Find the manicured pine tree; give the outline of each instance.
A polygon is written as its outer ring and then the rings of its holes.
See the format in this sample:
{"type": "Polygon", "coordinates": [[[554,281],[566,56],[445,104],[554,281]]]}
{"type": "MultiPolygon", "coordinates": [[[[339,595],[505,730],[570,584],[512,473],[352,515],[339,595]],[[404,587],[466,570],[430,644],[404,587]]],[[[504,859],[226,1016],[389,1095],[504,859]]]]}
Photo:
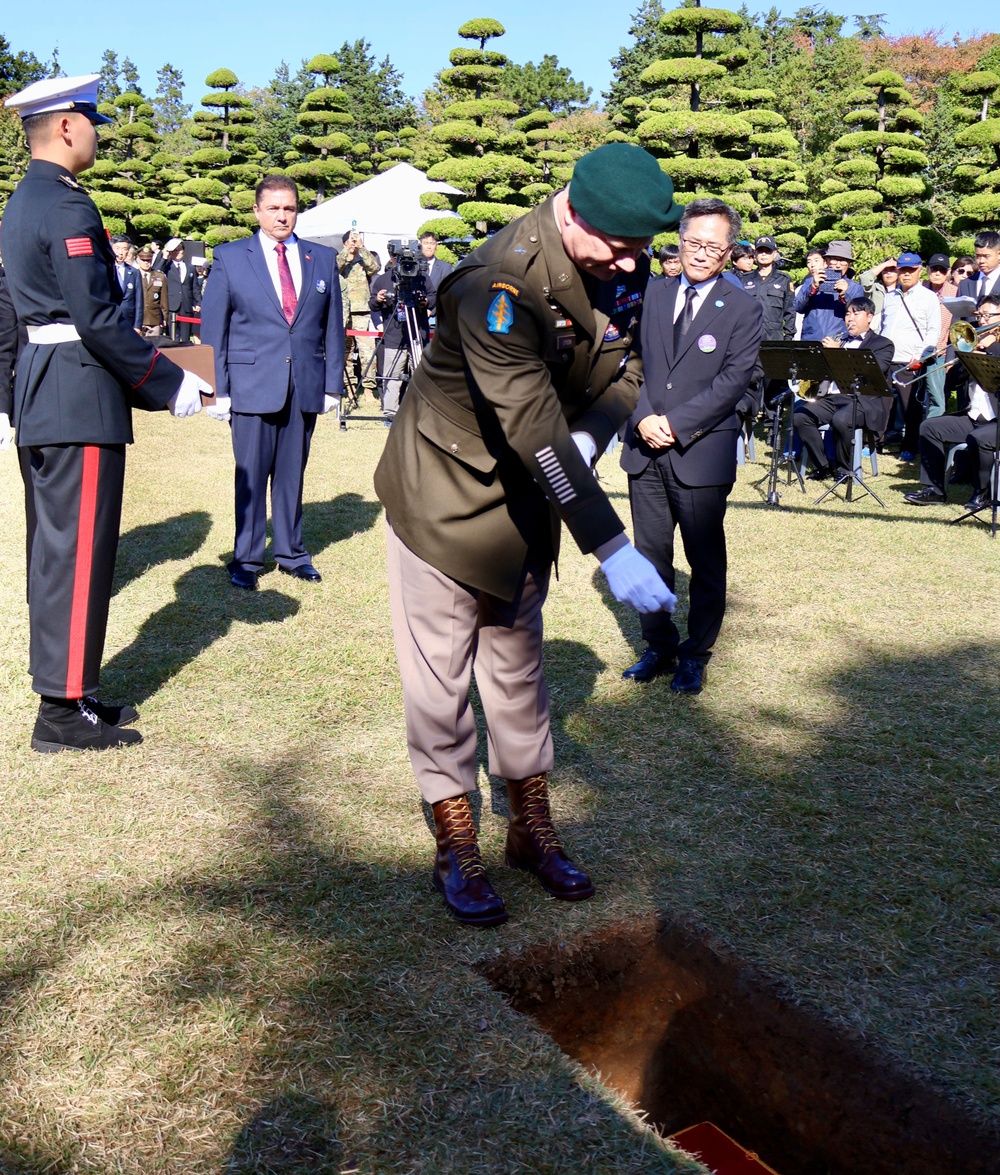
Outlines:
{"type": "Polygon", "coordinates": [[[992,70],[978,70],[957,79],[957,88],[971,105],[955,112],[957,116],[970,124],[955,136],[954,143],[967,154],[965,161],[955,169],[956,182],[969,192],[960,202],[958,216],[952,226],[954,231],[968,235],[956,242],[956,249],[971,252],[975,230],[982,227],[996,229],[1000,226],[1000,119],[997,115],[1000,92],[1000,75],[992,70]]]}
{"type": "Polygon", "coordinates": [[[861,128],[840,136],[831,146],[837,161],[832,168],[833,175],[821,185],[824,196],[819,202],[821,221],[814,242],[820,244],[843,237],[853,240],[858,265],[863,267],[899,250],[910,249],[927,256],[934,252],[947,252],[947,242],[931,225],[931,214],[927,202],[931,191],[924,175],[930,163],[917,133],[925,121],[900,74],[885,68],[864,78],[859,88],[845,96],[843,122],[861,128]]]}
{"type": "MultiPolygon", "coordinates": [[[[450,55],[452,67],[441,72],[440,83],[449,99],[443,110],[444,120],[431,128],[430,137],[447,151],[447,155],[428,169],[428,177],[460,188],[470,199],[455,199],[454,206],[464,224],[443,218],[426,222],[420,231],[435,231],[440,236],[462,235],[482,238],[523,214],[534,198],[521,194],[525,186],[543,175],[539,166],[524,157],[528,144],[525,133],[510,127],[507,121],[520,112],[517,103],[497,95],[508,58],[502,53],[486,49],[487,42],[504,35],[504,26],[491,18],[478,18],[465,23],[457,31],[462,38],[479,43],[477,48],[456,48],[450,55]]],[[[424,198],[424,207],[442,207],[442,201],[424,198]]]]}
{"type": "MultiPolygon", "coordinates": [[[[305,68],[318,80],[316,86],[305,96],[296,120],[302,131],[292,137],[293,156],[285,156],[291,165],[286,168],[287,174],[303,185],[302,199],[313,198],[316,204],[321,203],[327,195],[351,186],[358,178],[364,178],[364,173],[357,165],[364,160],[349,131],[354,122],[353,114],[348,113],[348,97],[330,83],[340,67],[337,59],[330,54],[320,54],[313,57],[305,68]]],[[[364,144],[365,153],[370,154],[369,148],[364,144]]]]}

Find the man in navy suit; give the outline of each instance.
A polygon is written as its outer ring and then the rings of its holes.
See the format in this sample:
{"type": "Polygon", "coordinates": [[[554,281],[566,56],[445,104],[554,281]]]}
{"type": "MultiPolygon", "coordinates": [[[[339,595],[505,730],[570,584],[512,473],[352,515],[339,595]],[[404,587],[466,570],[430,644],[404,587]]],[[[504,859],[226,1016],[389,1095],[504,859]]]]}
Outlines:
{"type": "Polygon", "coordinates": [[[281,571],[312,583],[321,580],[302,541],[301,524],[304,473],[316,417],[338,405],[343,386],[344,332],[339,278],[334,250],[296,239],[294,231],[298,207],[298,188],[287,176],[269,176],[256,187],[254,211],[261,230],[251,238],[216,246],[211,279],[207,284],[202,309],[202,339],[215,350],[217,404],[210,414],[230,419],[236,466],[236,532],[233,558],[228,567],[233,586],[253,590],[264,564],[267,487],[271,484],[273,555],[281,571]]]}
{"type": "Polygon", "coordinates": [[[1000,293],[1000,233],[985,229],[974,238],[974,252],[978,273],[960,282],[957,293],[959,297],[967,296],[975,299],[978,303],[979,299],[988,294],[1000,293]]]}
{"type": "Polygon", "coordinates": [[[644,374],[637,407],[627,426],[620,465],[627,472],[636,548],[650,560],[672,591],[675,581],[673,558],[674,530],[678,525],[691,569],[687,639],[682,640],[670,612],[645,613],[639,618],[647,648],[638,662],[623,672],[624,679],[645,682],[672,672],[671,689],[683,693],[700,693],[707,665],[725,613],[727,568],[724,523],[727,500],[736,476],[737,406],[754,376],[762,333],[762,313],[758,301],[722,276],[742,227],[739,215],[720,199],[698,199],[686,206],[679,228],[682,275],[649,285],[639,332],[644,374]]]}
{"type": "Polygon", "coordinates": [[[119,285],[122,291],[121,316],[129,325],[141,333],[144,303],[141,293],[141,275],[138,268],[128,263],[127,258],[132,246],[131,242],[127,236],[120,234],[113,235],[110,242],[115,256],[115,270],[119,285]]]}

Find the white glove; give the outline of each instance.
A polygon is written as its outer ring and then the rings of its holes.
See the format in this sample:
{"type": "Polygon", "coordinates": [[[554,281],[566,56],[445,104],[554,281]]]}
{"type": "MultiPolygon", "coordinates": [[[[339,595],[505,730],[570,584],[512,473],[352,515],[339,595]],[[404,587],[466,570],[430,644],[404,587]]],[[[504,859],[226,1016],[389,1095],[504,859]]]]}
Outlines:
{"type": "Polygon", "coordinates": [[[678,600],[664,582],[650,561],[629,543],[616,551],[601,563],[601,568],[607,579],[611,592],[619,602],[628,604],[641,613],[664,611],[673,612],[678,600]]]}
{"type": "Polygon", "coordinates": [[[0,413],[0,452],[10,448],[12,437],[12,432],[8,415],[5,413],[0,413]]]}
{"type": "Polygon", "coordinates": [[[231,399],[228,397],[217,397],[215,404],[211,403],[206,406],[206,413],[210,418],[224,422],[229,422],[231,415],[231,399]]]}
{"type": "Polygon", "coordinates": [[[327,394],[324,398],[324,404],[321,414],[322,416],[334,410],[339,410],[341,403],[341,396],[337,395],[331,395],[327,394]]]}
{"type": "Polygon", "coordinates": [[[592,469],[596,461],[597,455],[596,443],[592,437],[587,432],[572,432],[571,436],[585,462],[592,469]]]}
{"type": "Polygon", "coordinates": [[[182,381],[178,390],[168,403],[169,412],[176,417],[185,417],[193,415],[202,409],[201,393],[212,394],[212,387],[192,372],[184,371],[182,381]]]}

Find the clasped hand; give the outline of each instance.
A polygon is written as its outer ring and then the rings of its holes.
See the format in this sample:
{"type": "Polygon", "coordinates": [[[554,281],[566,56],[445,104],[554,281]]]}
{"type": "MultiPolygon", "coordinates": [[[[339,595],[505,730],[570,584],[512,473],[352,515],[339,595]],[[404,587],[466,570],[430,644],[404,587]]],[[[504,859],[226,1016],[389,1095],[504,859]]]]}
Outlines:
{"type": "Polygon", "coordinates": [[[653,449],[664,449],[676,443],[676,438],[665,415],[657,415],[651,414],[640,421],[636,427],[636,431],[647,446],[653,449]]]}

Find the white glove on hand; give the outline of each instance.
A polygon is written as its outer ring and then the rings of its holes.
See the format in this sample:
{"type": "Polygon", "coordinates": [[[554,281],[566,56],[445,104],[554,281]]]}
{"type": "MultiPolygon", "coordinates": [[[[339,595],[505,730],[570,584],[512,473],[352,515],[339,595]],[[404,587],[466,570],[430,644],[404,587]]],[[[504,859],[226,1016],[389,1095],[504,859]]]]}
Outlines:
{"type": "Polygon", "coordinates": [[[12,432],[8,415],[5,413],[0,413],[0,452],[10,448],[12,437],[12,432]]]}
{"type": "Polygon", "coordinates": [[[673,612],[678,600],[664,582],[650,561],[629,543],[616,551],[600,564],[607,579],[609,587],[616,600],[634,607],[640,613],[663,611],[673,612]]]}
{"type": "Polygon", "coordinates": [[[582,432],[572,432],[571,436],[585,462],[592,469],[596,461],[597,455],[596,443],[589,433],[582,432]]]}
{"type": "Polygon", "coordinates": [[[339,410],[341,402],[341,396],[337,395],[331,395],[327,394],[324,398],[324,406],[321,413],[323,415],[327,414],[335,409],[339,410]]]}
{"type": "Polygon", "coordinates": [[[229,422],[231,415],[231,399],[228,397],[217,397],[215,403],[206,405],[206,413],[210,418],[224,422],[229,422]]]}
{"type": "Polygon", "coordinates": [[[212,388],[199,377],[190,371],[184,371],[182,381],[178,390],[168,403],[169,412],[176,417],[187,417],[195,414],[202,409],[201,393],[211,394],[212,388]]]}

